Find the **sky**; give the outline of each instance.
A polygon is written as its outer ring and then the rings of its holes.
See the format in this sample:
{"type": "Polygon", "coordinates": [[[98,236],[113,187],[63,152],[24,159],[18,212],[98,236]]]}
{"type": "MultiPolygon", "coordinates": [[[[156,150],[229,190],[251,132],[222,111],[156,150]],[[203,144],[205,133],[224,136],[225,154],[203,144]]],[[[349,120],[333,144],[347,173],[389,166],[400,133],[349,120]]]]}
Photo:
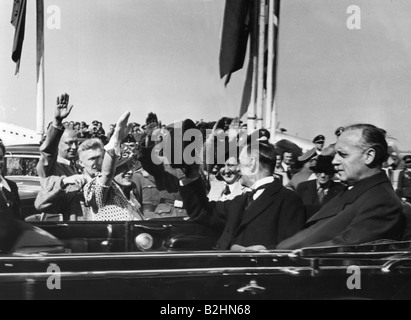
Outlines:
{"type": "MultiPolygon", "coordinates": [[[[63,92],[69,93],[74,107],[69,120],[90,122],[98,118],[106,128],[126,110],[131,111],[131,120],[143,123],[149,111],[154,111],[165,124],[187,118],[210,121],[226,116],[237,116],[240,104],[245,74],[243,70],[234,73],[227,88],[219,77],[218,60],[224,4],[222,0],[45,0],[45,8],[56,4],[61,10],[61,29],[45,31],[46,103],[46,123],[52,120],[56,97],[63,92]]],[[[320,133],[326,136],[326,144],[334,142],[334,131],[338,126],[361,122],[371,123],[383,128],[398,141],[402,149],[411,151],[411,137],[408,133],[411,111],[409,105],[411,98],[411,0],[283,0],[281,5],[279,55],[277,74],[277,119],[281,128],[287,129],[287,133],[310,139],[320,133]],[[361,10],[361,30],[347,29],[347,7],[357,5],[361,10]]],[[[36,124],[35,15],[35,1],[28,1],[26,33],[19,76],[14,76],[15,65],[10,58],[14,32],[10,22],[12,0],[0,0],[0,121],[35,129],[36,124]]]]}

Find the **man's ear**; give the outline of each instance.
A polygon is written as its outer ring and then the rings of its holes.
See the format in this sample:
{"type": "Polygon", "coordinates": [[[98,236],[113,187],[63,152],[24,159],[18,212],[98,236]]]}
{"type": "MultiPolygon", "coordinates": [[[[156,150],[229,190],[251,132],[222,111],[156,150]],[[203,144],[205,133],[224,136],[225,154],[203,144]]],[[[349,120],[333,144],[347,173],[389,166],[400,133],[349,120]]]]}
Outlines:
{"type": "Polygon", "coordinates": [[[365,163],[367,166],[371,166],[376,158],[376,150],[374,148],[370,148],[364,153],[365,157],[365,163]]]}
{"type": "Polygon", "coordinates": [[[250,166],[251,169],[254,174],[258,172],[259,168],[259,163],[255,157],[251,157],[250,166]]]}

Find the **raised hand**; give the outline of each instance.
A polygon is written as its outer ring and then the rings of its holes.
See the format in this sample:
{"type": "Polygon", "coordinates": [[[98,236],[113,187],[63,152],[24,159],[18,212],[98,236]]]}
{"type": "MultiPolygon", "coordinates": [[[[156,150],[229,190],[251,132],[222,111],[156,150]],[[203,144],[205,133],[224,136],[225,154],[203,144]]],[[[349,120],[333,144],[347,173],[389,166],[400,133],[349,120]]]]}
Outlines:
{"type": "Polygon", "coordinates": [[[65,118],[67,118],[71,111],[73,107],[73,105],[69,106],[69,96],[66,92],[59,97],[57,97],[57,100],[55,112],[55,120],[59,126],[62,122],[65,118]]]}
{"type": "Polygon", "coordinates": [[[114,144],[120,144],[126,137],[131,131],[133,124],[128,122],[130,116],[130,112],[124,112],[118,120],[113,134],[111,139],[112,139],[114,144]]]}

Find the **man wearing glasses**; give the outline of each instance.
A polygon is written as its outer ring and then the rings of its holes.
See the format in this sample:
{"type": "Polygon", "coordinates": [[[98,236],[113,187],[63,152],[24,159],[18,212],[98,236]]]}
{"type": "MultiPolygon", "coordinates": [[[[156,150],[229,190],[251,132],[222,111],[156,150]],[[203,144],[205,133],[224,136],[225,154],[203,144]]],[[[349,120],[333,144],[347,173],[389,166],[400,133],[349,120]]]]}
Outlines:
{"type": "Polygon", "coordinates": [[[78,144],[78,139],[76,131],[63,127],[63,120],[69,116],[73,106],[69,106],[69,94],[64,94],[57,98],[57,103],[54,120],[47,133],[47,136],[40,148],[41,157],[37,167],[40,178],[46,178],[50,176],[71,176],[79,173],[76,165],[78,144]]]}
{"type": "MultiPolygon", "coordinates": [[[[37,168],[39,176],[41,179],[42,189],[48,191],[52,191],[57,184],[63,192],[70,194],[74,194],[72,189],[81,189],[87,181],[83,175],[79,175],[79,171],[76,162],[78,155],[78,138],[77,134],[74,130],[63,127],[63,120],[68,117],[73,107],[69,105],[69,94],[63,94],[57,98],[57,102],[54,119],[47,133],[46,139],[40,147],[41,156],[37,168]]],[[[71,200],[65,211],[57,212],[58,214],[62,214],[64,220],[76,220],[78,216],[83,216],[83,211],[81,205],[81,197],[79,192],[71,200]]]]}

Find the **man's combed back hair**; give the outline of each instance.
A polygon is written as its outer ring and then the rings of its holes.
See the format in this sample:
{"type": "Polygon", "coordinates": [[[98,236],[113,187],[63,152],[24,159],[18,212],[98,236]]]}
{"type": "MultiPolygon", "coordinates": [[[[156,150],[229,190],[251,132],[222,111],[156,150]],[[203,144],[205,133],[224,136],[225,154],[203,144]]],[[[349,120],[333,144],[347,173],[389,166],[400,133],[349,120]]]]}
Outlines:
{"type": "Polygon", "coordinates": [[[370,124],[357,124],[348,126],[344,130],[344,132],[350,130],[362,130],[362,136],[363,140],[362,145],[363,150],[370,148],[374,148],[376,155],[373,165],[376,166],[376,165],[380,166],[387,160],[389,155],[388,152],[388,144],[386,140],[386,131],[375,126],[370,124]]]}
{"type": "Polygon", "coordinates": [[[266,143],[258,142],[260,143],[252,143],[247,145],[247,151],[248,155],[258,155],[260,166],[261,168],[266,170],[270,173],[273,174],[275,169],[276,159],[278,153],[273,145],[269,143],[264,142],[266,143]]]}
{"type": "Polygon", "coordinates": [[[91,138],[93,139],[88,139],[81,143],[78,149],[78,154],[80,154],[85,151],[89,150],[93,150],[98,149],[104,150],[104,146],[101,140],[97,138],[91,138]]]}

